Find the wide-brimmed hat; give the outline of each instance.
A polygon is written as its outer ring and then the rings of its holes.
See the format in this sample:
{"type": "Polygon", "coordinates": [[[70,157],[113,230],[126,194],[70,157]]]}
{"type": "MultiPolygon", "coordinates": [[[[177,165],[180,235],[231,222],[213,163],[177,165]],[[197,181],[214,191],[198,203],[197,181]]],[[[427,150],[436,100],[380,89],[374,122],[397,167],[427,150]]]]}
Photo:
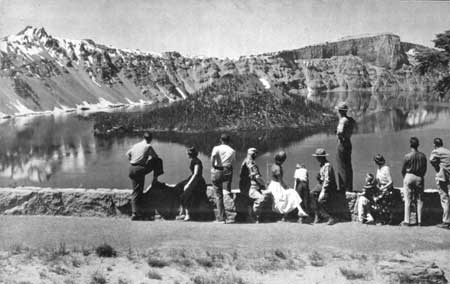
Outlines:
{"type": "Polygon", "coordinates": [[[348,111],[349,110],[349,106],[344,102],[340,102],[335,108],[335,109],[344,111],[348,111]]]}
{"type": "Polygon", "coordinates": [[[385,157],[384,159],[383,155],[380,154],[376,154],[373,159],[376,162],[374,163],[380,164],[384,164],[385,162],[385,157]]]}
{"type": "Polygon", "coordinates": [[[253,148],[249,148],[247,151],[247,154],[256,154],[257,153],[257,149],[252,147],[253,148]]]}
{"type": "Polygon", "coordinates": [[[314,154],[312,154],[312,156],[319,157],[323,157],[328,156],[328,153],[324,150],[326,149],[321,148],[317,148],[314,154]]]}

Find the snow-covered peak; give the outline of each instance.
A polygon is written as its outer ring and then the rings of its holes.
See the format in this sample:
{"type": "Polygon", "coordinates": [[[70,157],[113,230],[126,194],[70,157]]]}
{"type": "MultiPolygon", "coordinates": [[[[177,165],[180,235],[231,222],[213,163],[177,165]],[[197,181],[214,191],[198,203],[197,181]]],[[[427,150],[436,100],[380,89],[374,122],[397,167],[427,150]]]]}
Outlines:
{"type": "Polygon", "coordinates": [[[40,28],[29,26],[27,26],[27,27],[18,33],[19,34],[8,36],[7,39],[9,41],[17,41],[21,42],[40,41],[46,40],[49,36],[48,34],[43,27],[38,27],[40,28]]]}

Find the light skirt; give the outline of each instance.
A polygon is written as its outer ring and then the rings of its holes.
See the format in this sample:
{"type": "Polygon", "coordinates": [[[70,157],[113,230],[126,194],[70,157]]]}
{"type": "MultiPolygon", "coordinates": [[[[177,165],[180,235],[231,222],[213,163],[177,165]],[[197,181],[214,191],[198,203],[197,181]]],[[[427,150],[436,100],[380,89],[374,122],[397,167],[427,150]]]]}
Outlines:
{"type": "Polygon", "coordinates": [[[274,201],[273,206],[273,210],[278,213],[282,214],[286,214],[296,209],[299,209],[299,216],[305,216],[307,215],[300,206],[302,200],[298,193],[294,189],[288,188],[290,189],[285,189],[280,183],[272,180],[268,186],[268,190],[273,196],[274,201]]]}

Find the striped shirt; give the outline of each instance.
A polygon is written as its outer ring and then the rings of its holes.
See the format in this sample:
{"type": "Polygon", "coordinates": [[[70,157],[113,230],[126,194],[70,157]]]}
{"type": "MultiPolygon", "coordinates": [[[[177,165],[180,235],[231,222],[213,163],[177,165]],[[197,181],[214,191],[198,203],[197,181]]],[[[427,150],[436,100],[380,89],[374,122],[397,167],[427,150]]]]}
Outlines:
{"type": "Polygon", "coordinates": [[[402,170],[402,175],[404,176],[408,173],[413,174],[420,177],[424,177],[427,169],[427,157],[421,152],[412,150],[410,153],[406,154],[404,160],[402,170]]]}

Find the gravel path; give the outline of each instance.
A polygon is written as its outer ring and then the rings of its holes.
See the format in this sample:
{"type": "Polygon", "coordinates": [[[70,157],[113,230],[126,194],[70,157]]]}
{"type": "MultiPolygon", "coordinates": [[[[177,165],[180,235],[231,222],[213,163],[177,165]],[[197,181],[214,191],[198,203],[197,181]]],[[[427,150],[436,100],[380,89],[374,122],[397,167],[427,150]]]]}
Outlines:
{"type": "Polygon", "coordinates": [[[313,225],[290,223],[247,224],[224,224],[171,221],[133,222],[127,219],[103,218],[58,217],[52,216],[0,216],[0,250],[6,250],[16,245],[23,245],[34,248],[56,247],[63,241],[68,248],[75,246],[84,246],[91,247],[107,242],[116,248],[125,250],[130,248],[145,249],[151,247],[166,247],[215,248],[253,250],[260,248],[283,248],[309,251],[320,249],[334,248],[359,252],[382,252],[412,250],[429,250],[448,249],[450,245],[450,231],[432,227],[369,226],[356,223],[340,223],[333,226],[328,226],[324,224],[313,225]]]}

